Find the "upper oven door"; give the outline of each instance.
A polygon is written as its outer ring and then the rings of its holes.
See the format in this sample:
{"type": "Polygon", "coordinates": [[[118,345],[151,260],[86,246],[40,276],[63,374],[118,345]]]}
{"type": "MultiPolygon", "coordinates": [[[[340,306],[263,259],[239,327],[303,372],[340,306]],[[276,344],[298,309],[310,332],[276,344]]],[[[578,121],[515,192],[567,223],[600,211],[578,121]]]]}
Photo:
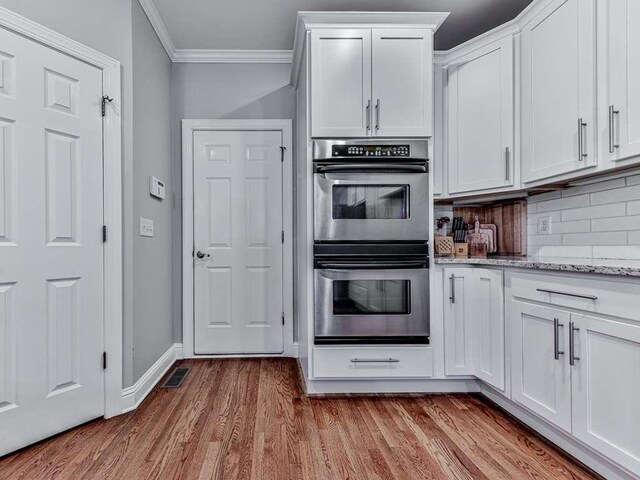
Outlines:
{"type": "Polygon", "coordinates": [[[404,170],[371,173],[346,171],[341,174],[340,164],[332,168],[318,169],[314,176],[315,205],[314,210],[314,236],[316,241],[426,241],[428,237],[428,175],[424,169],[414,167],[404,170]]]}

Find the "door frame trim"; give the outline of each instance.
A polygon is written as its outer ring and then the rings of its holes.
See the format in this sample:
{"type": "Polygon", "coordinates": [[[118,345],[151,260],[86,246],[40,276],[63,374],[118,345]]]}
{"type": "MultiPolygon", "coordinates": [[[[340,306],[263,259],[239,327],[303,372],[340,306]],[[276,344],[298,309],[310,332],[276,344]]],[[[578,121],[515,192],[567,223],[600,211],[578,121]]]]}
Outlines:
{"type": "Polygon", "coordinates": [[[285,315],[283,353],[274,355],[241,355],[241,357],[262,357],[266,356],[285,357],[297,357],[297,345],[294,345],[293,314],[293,178],[292,145],[292,119],[254,119],[234,120],[212,119],[182,119],[182,290],[183,298],[182,317],[184,358],[211,358],[238,357],[238,355],[194,355],[194,289],[193,274],[194,270],[193,259],[194,244],[193,195],[193,136],[196,131],[281,131],[285,149],[282,174],[283,204],[282,220],[285,237],[283,248],[283,311],[285,315]]]}
{"type": "Polygon", "coordinates": [[[123,326],[123,291],[122,262],[123,258],[122,233],[122,185],[121,66],[120,62],[91,48],[0,6],[0,27],[21,35],[31,40],[93,66],[102,71],[103,93],[113,98],[107,109],[107,114],[103,119],[103,215],[104,223],[108,228],[108,241],[103,244],[103,306],[104,350],[108,355],[108,367],[105,371],[104,380],[104,416],[108,418],[122,413],[122,398],[123,326]]]}

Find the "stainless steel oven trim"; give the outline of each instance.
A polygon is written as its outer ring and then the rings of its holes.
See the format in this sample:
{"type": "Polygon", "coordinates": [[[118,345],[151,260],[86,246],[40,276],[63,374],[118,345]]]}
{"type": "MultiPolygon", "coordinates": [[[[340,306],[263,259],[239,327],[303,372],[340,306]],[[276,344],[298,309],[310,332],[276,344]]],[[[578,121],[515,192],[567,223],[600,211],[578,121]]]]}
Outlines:
{"type": "Polygon", "coordinates": [[[426,173],[315,173],[314,178],[314,237],[316,241],[425,241],[429,235],[429,227],[427,218],[429,193],[428,178],[426,173]],[[332,219],[332,186],[337,185],[409,185],[409,219],[368,220],[364,219],[332,219]]]}
{"type": "Polygon", "coordinates": [[[425,161],[429,161],[428,144],[428,140],[402,139],[391,139],[377,138],[375,139],[337,139],[317,140],[313,142],[313,157],[314,161],[333,160],[339,159],[348,160],[354,160],[358,158],[365,158],[370,161],[373,158],[375,159],[379,157],[342,157],[332,155],[332,146],[337,145],[388,145],[392,146],[397,145],[409,145],[411,154],[407,157],[380,157],[378,159],[388,161],[406,161],[410,159],[414,160],[419,159],[425,161]]]}
{"type": "Polygon", "coordinates": [[[314,274],[314,290],[315,296],[314,307],[315,337],[368,337],[429,336],[430,325],[429,318],[429,269],[389,269],[367,270],[333,269],[315,269],[314,274]],[[411,285],[410,300],[410,313],[406,315],[389,314],[365,315],[333,315],[333,299],[332,280],[409,280],[411,285]],[[350,329],[343,328],[348,324],[350,329]]]}

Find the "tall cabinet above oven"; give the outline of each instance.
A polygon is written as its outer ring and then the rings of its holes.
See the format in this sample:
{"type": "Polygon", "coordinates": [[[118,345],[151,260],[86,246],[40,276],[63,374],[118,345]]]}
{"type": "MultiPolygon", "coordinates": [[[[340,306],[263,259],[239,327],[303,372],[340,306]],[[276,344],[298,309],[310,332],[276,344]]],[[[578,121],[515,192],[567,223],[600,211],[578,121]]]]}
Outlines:
{"type": "Polygon", "coordinates": [[[431,343],[430,316],[433,204],[429,160],[433,153],[433,35],[449,13],[405,12],[299,12],[297,21],[292,67],[291,84],[296,88],[295,233],[295,327],[301,366],[309,393],[330,387],[318,380],[334,378],[370,380],[392,378],[411,379],[432,378],[438,368],[433,352],[442,345],[431,343]]]}

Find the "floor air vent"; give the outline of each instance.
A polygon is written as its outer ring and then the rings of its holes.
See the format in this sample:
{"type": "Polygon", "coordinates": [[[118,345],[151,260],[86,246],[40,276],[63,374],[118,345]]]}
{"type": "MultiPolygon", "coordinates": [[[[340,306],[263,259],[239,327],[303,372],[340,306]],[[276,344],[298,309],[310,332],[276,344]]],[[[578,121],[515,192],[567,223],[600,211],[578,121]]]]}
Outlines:
{"type": "Polygon", "coordinates": [[[177,388],[181,386],[186,376],[190,369],[189,367],[176,367],[168,379],[164,383],[161,388],[177,388]]]}

